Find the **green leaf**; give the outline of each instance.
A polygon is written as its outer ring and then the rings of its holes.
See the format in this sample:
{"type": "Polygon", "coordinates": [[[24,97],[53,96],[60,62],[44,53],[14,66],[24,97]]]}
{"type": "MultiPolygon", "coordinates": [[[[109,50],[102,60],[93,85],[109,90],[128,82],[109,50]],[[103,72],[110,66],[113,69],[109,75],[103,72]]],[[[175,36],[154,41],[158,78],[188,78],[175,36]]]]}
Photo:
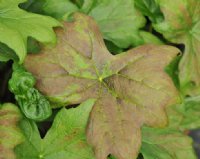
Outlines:
{"type": "Polygon", "coordinates": [[[40,48],[41,50],[40,45],[35,39],[31,38],[28,38],[27,45],[27,49],[28,53],[36,53],[40,52],[40,48]]]}
{"type": "Polygon", "coordinates": [[[22,142],[23,142],[24,139],[19,128],[17,127],[19,120],[21,120],[22,117],[20,112],[17,106],[16,106],[12,104],[8,103],[0,106],[0,148],[0,158],[3,159],[15,159],[14,148],[14,147],[22,142]]]}
{"type": "Polygon", "coordinates": [[[13,50],[8,47],[8,46],[0,42],[0,61],[6,62],[12,59],[13,61],[17,61],[20,59],[18,57],[13,50]]]}
{"type": "Polygon", "coordinates": [[[142,15],[148,16],[150,20],[154,23],[161,22],[164,20],[164,17],[161,11],[159,6],[156,2],[156,0],[135,0],[135,4],[136,8],[137,8],[144,14],[142,15]]]}
{"type": "MultiPolygon", "coordinates": [[[[87,14],[91,16],[96,20],[99,25],[104,38],[107,42],[108,46],[111,51],[116,50],[116,52],[121,52],[122,49],[128,47],[132,45],[137,46],[145,43],[149,44],[163,44],[157,37],[150,33],[143,31],[139,31],[145,24],[145,18],[135,9],[133,0],[129,0],[125,3],[121,0],[117,0],[113,1],[109,0],[84,0],[84,2],[74,1],[75,4],[68,0],[61,0],[57,1],[51,0],[46,0],[42,6],[42,14],[50,15],[58,19],[65,19],[63,20],[69,19],[69,15],[74,12],[78,10],[87,14]],[[77,6],[81,7],[79,10],[77,6]],[[121,10],[125,10],[122,13],[121,10]]],[[[41,3],[40,1],[35,1],[34,4],[41,3]]]]}
{"type": "Polygon", "coordinates": [[[190,97],[185,99],[183,103],[180,105],[176,105],[174,108],[175,112],[176,110],[179,116],[179,120],[176,120],[177,123],[179,123],[179,129],[183,130],[182,131],[194,129],[199,129],[200,127],[200,122],[199,118],[200,114],[200,96],[196,96],[194,97],[190,97]]]}
{"type": "Polygon", "coordinates": [[[58,19],[61,19],[67,17],[72,13],[78,10],[78,7],[69,0],[46,0],[46,1],[42,8],[43,8],[44,13],[48,15],[52,16],[58,19]]]}
{"type": "Polygon", "coordinates": [[[143,31],[139,31],[139,33],[141,37],[143,40],[143,44],[155,44],[159,45],[164,44],[160,39],[151,33],[149,32],[143,31]]]}
{"type": "Polygon", "coordinates": [[[87,134],[88,142],[95,148],[96,158],[100,159],[104,159],[110,154],[119,159],[132,158],[136,158],[140,149],[141,139],[140,127],[144,124],[155,127],[164,127],[168,121],[165,112],[165,107],[179,100],[178,94],[171,79],[164,70],[165,66],[176,56],[179,50],[170,46],[145,45],[128,51],[118,55],[113,55],[108,52],[106,48],[99,30],[96,24],[92,18],[78,13],[74,15],[74,21],[63,24],[65,29],[57,29],[58,45],[53,48],[43,47],[41,54],[33,55],[29,55],[26,59],[25,66],[37,79],[37,87],[54,105],[54,107],[64,106],[72,104],[78,104],[88,99],[94,98],[96,101],[90,116],[89,124],[87,130],[87,134]]]}
{"type": "MultiPolygon", "coordinates": [[[[12,60],[16,62],[20,60],[19,59],[15,52],[16,51],[14,51],[6,45],[0,42],[0,61],[5,62],[10,61],[8,60],[12,60]]],[[[36,53],[40,51],[40,47],[37,41],[31,38],[28,38],[27,45],[27,51],[32,53],[36,53]]]]}
{"type": "Polygon", "coordinates": [[[48,15],[60,20],[66,20],[70,14],[74,12],[79,10],[79,9],[76,4],[73,3],[69,0],[35,0],[30,0],[27,2],[22,4],[21,7],[27,10],[32,12],[41,14],[48,15]]]}
{"type": "Polygon", "coordinates": [[[29,13],[19,8],[18,7],[19,3],[21,3],[25,1],[26,0],[1,0],[0,7],[0,42],[4,43],[5,44],[9,47],[14,50],[19,58],[19,62],[22,63],[26,55],[27,49],[27,37],[32,37],[37,40],[44,43],[48,43],[50,42],[55,43],[56,41],[56,37],[53,32],[52,27],[60,26],[59,22],[50,17],[46,17],[44,16],[31,13],[29,13]]]}
{"type": "Polygon", "coordinates": [[[123,49],[118,47],[110,41],[104,40],[105,44],[109,51],[110,52],[113,54],[118,54],[123,52],[123,49]]]}
{"type": "Polygon", "coordinates": [[[200,127],[200,123],[199,119],[200,113],[200,96],[196,96],[194,97],[188,97],[183,100],[181,104],[177,104],[169,107],[167,108],[167,112],[169,120],[168,128],[178,130],[184,133],[188,131],[189,130],[195,129],[199,129],[200,127]]]}
{"type": "MultiPolygon", "coordinates": [[[[72,2],[76,4],[79,8],[83,5],[85,1],[88,1],[86,0],[69,0],[72,2]]],[[[95,0],[87,0],[90,1],[97,1],[95,0]]]]}
{"type": "Polygon", "coordinates": [[[111,156],[110,155],[109,159],[117,159],[115,157],[111,156]]]}
{"type": "Polygon", "coordinates": [[[180,88],[180,82],[178,76],[178,65],[180,60],[182,56],[177,56],[177,57],[173,59],[173,60],[165,69],[165,71],[169,74],[173,81],[175,85],[179,90],[180,88]]]}
{"type": "Polygon", "coordinates": [[[50,117],[52,113],[52,112],[49,101],[36,89],[34,88],[29,88],[29,90],[23,94],[21,95],[16,95],[15,97],[19,104],[21,109],[27,118],[37,121],[42,121],[50,117]]]}
{"type": "Polygon", "coordinates": [[[41,139],[36,124],[27,120],[21,121],[21,127],[23,131],[26,138],[26,141],[20,145],[16,147],[15,151],[18,159],[29,159],[27,158],[34,159],[62,159],[66,158],[75,159],[94,159],[92,148],[87,144],[86,139],[85,131],[87,124],[90,112],[92,108],[94,103],[93,99],[86,101],[76,108],[66,109],[64,108],[59,111],[55,118],[52,126],[43,139],[41,139]]]}
{"type": "Polygon", "coordinates": [[[12,78],[9,81],[9,88],[11,92],[15,94],[15,98],[17,101],[22,111],[25,115],[28,118],[33,120],[40,121],[44,120],[51,116],[52,112],[50,104],[48,100],[36,89],[34,87],[36,81],[32,74],[26,71],[23,66],[20,65],[16,63],[14,63],[13,68],[12,78]]]}
{"type": "Polygon", "coordinates": [[[93,7],[94,6],[99,2],[101,1],[99,0],[82,0],[83,2],[80,8],[81,8],[81,11],[87,14],[88,14],[93,7]]]}
{"type": "Polygon", "coordinates": [[[166,0],[158,0],[159,4],[164,15],[164,22],[154,24],[154,28],[159,32],[163,34],[165,38],[171,42],[185,45],[185,50],[182,58],[179,65],[179,76],[181,88],[182,92],[186,95],[198,95],[200,92],[200,54],[200,27],[200,1],[196,0],[176,0],[172,1],[166,0]]]}
{"type": "Polygon", "coordinates": [[[39,14],[43,14],[43,9],[42,8],[45,2],[45,0],[28,0],[23,3],[21,3],[20,2],[19,7],[29,12],[38,13],[39,14]]]}
{"type": "Polygon", "coordinates": [[[104,39],[111,41],[116,45],[121,48],[126,48],[132,45],[138,45],[143,44],[143,42],[138,32],[140,28],[144,27],[146,21],[142,14],[135,9],[134,2],[133,0],[126,0],[126,3],[124,3],[124,0],[101,0],[103,1],[98,1],[94,7],[93,5],[93,7],[88,14],[94,18],[98,24],[102,33],[103,33],[104,39]]]}
{"type": "Polygon", "coordinates": [[[168,128],[162,129],[143,127],[142,132],[142,144],[141,153],[143,154],[144,158],[145,159],[197,159],[192,146],[192,139],[178,131],[169,129],[168,128]]]}

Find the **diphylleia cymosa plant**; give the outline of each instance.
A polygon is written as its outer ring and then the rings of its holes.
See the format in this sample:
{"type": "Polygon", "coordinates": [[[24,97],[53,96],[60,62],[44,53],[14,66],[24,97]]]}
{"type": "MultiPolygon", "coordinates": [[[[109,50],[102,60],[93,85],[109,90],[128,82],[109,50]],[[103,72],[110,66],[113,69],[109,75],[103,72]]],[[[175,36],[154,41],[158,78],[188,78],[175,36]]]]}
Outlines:
{"type": "Polygon", "coordinates": [[[2,88],[8,83],[7,87],[10,91],[10,102],[1,97],[5,89],[0,88],[0,146],[0,159],[145,159],[197,159],[192,144],[192,140],[186,132],[200,127],[200,95],[198,78],[199,74],[198,55],[200,51],[198,34],[200,36],[198,29],[200,22],[200,0],[174,0],[173,2],[165,0],[38,0],[0,0],[0,72],[2,76],[0,80],[2,88]],[[7,71],[5,66],[12,66],[12,71],[7,71]],[[52,123],[49,129],[47,123],[52,123]],[[185,48],[179,47],[184,44],[185,48]]]}

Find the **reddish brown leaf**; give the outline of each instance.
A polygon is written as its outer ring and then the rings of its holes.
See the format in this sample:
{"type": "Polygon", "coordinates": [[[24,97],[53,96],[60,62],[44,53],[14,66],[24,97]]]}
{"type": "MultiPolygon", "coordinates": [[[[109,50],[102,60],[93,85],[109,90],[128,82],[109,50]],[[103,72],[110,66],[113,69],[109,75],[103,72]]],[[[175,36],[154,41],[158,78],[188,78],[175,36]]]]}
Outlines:
{"type": "Polygon", "coordinates": [[[88,142],[93,145],[97,159],[106,159],[110,153],[119,159],[132,159],[137,157],[141,143],[141,136],[140,127],[144,124],[154,127],[161,127],[165,126],[167,122],[167,118],[165,114],[165,107],[178,101],[178,94],[174,86],[172,81],[164,71],[165,66],[179,53],[179,50],[170,46],[164,46],[146,45],[115,56],[110,54],[105,47],[102,37],[95,22],[89,17],[85,15],[78,13],[74,15],[74,22],[64,23],[64,29],[57,29],[58,43],[55,48],[43,48],[41,54],[28,56],[25,63],[25,67],[37,78],[37,88],[46,95],[55,106],[59,106],[73,104],[79,104],[87,99],[94,98],[96,102],[91,113],[90,119],[87,130],[87,134],[88,142]]]}
{"type": "Polygon", "coordinates": [[[0,159],[15,159],[15,156],[13,151],[16,145],[20,144],[23,140],[23,136],[21,132],[17,126],[18,123],[21,118],[21,114],[19,110],[16,105],[10,104],[4,104],[0,109],[0,159]]]}

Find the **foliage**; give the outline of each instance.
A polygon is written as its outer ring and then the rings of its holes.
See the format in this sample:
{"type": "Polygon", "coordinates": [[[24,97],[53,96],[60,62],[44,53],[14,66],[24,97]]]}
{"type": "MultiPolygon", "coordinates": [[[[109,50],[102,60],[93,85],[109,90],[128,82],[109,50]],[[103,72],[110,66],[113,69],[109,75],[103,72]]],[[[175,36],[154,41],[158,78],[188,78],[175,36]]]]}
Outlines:
{"type": "Polygon", "coordinates": [[[159,4],[164,15],[165,20],[161,22],[153,24],[155,29],[159,32],[163,34],[166,39],[174,43],[184,44],[185,48],[183,56],[179,64],[179,77],[182,90],[184,94],[189,95],[198,95],[200,88],[200,83],[199,68],[200,70],[199,61],[199,57],[200,47],[199,49],[200,41],[199,37],[200,33],[199,31],[200,25],[200,2],[195,0],[185,0],[187,1],[179,0],[172,1],[164,0],[159,0],[158,4],[159,4]]]}
{"type": "Polygon", "coordinates": [[[51,102],[58,107],[64,105],[78,104],[87,99],[94,98],[97,100],[91,113],[91,118],[89,123],[87,132],[88,140],[95,148],[97,158],[104,158],[110,154],[112,154],[118,158],[126,158],[137,157],[141,143],[140,127],[144,124],[151,126],[163,126],[167,123],[166,116],[164,112],[165,107],[178,100],[178,94],[172,82],[168,76],[164,71],[164,67],[176,56],[179,50],[169,46],[160,46],[148,45],[127,51],[122,54],[113,56],[105,48],[101,35],[92,19],[84,15],[78,13],[74,15],[74,22],[63,24],[65,29],[58,29],[56,33],[58,37],[58,45],[53,48],[43,48],[41,54],[34,55],[30,55],[26,58],[25,65],[26,69],[36,76],[39,82],[37,88],[48,97],[51,102]],[[165,58],[165,61],[159,61],[159,60],[161,56],[165,58]],[[84,45],[76,46],[77,41],[84,45]],[[159,76],[152,75],[156,70],[159,76]],[[157,63],[152,63],[157,60],[157,63]],[[107,134],[108,130],[111,133],[107,134]]]}
{"type": "MultiPolygon", "coordinates": [[[[46,43],[51,42],[55,43],[56,39],[54,34],[52,28],[61,25],[57,21],[50,17],[46,17],[44,16],[31,13],[29,13],[23,10],[18,8],[19,3],[21,3],[25,1],[23,0],[1,0],[0,5],[0,28],[1,33],[0,42],[2,42],[15,51],[18,56],[20,64],[21,63],[22,63],[26,55],[27,41],[27,37],[31,37],[37,39],[38,41],[46,43]]],[[[12,56],[8,56],[10,57],[6,60],[13,59],[13,57],[12,56]]]]}
{"type": "Polygon", "coordinates": [[[180,158],[196,159],[192,145],[192,140],[187,136],[176,130],[170,129],[171,128],[160,129],[150,128],[144,127],[142,136],[143,136],[143,141],[141,151],[144,157],[144,159],[153,159],[157,158],[162,159],[171,159],[180,158]]]}
{"type": "Polygon", "coordinates": [[[176,0],[172,1],[162,0],[83,0],[0,0],[0,104],[0,159],[62,159],[66,158],[75,159],[191,159],[197,158],[192,145],[193,141],[186,133],[191,130],[200,128],[200,92],[199,57],[200,49],[199,44],[200,4],[199,0],[176,0]],[[52,123],[51,127],[46,123],[52,123]]]}
{"type": "Polygon", "coordinates": [[[17,64],[13,64],[13,70],[12,77],[9,81],[9,88],[11,92],[15,94],[15,97],[21,109],[25,115],[27,117],[34,120],[38,121],[43,120],[51,116],[52,111],[50,105],[49,101],[36,89],[34,88],[35,82],[36,82],[34,77],[28,71],[27,73],[23,66],[17,64]]]}
{"type": "Polygon", "coordinates": [[[95,101],[91,99],[81,104],[78,108],[68,109],[63,108],[59,111],[54,120],[53,124],[51,128],[46,135],[45,138],[41,139],[40,135],[37,128],[36,124],[32,121],[25,119],[21,120],[20,126],[23,131],[25,138],[25,142],[17,146],[15,150],[18,159],[37,158],[48,159],[52,158],[61,159],[65,158],[76,159],[93,159],[94,155],[91,147],[86,143],[85,126],[86,128],[88,118],[94,102],[95,101]]]}
{"type": "Polygon", "coordinates": [[[0,147],[1,145],[0,153],[0,158],[3,159],[15,159],[15,155],[13,151],[14,147],[24,141],[24,138],[17,124],[21,120],[22,116],[19,111],[18,107],[10,103],[5,103],[7,104],[0,105],[0,135],[0,147]]]}

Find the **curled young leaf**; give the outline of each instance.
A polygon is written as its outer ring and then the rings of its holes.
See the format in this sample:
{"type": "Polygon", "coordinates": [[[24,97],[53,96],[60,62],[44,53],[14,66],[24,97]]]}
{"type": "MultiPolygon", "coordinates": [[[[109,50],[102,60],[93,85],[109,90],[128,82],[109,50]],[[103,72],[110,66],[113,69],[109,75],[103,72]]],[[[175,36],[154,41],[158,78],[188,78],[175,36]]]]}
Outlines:
{"type": "Polygon", "coordinates": [[[15,95],[15,97],[21,109],[26,116],[27,117],[34,120],[39,121],[43,120],[49,117],[52,113],[52,111],[50,105],[48,101],[39,91],[34,88],[35,82],[36,82],[34,77],[33,77],[31,73],[27,72],[23,67],[23,66],[16,64],[14,64],[13,67],[13,72],[12,77],[9,81],[9,85],[10,91],[14,93],[15,95]]]}
{"type": "Polygon", "coordinates": [[[37,121],[41,121],[46,119],[51,116],[52,112],[49,101],[37,90],[34,88],[30,88],[21,95],[16,95],[16,100],[17,100],[20,107],[23,112],[27,118],[37,121]]]}
{"type": "Polygon", "coordinates": [[[43,48],[41,54],[33,55],[29,55],[25,61],[25,68],[29,71],[36,77],[37,81],[36,87],[49,98],[50,102],[54,103],[54,107],[65,106],[71,104],[78,104],[88,99],[92,98],[97,99],[91,113],[87,133],[88,142],[93,145],[97,159],[105,159],[110,154],[119,159],[128,159],[137,157],[141,143],[141,136],[140,127],[144,124],[154,127],[162,127],[166,125],[167,119],[165,112],[165,107],[179,100],[178,94],[171,79],[164,70],[165,66],[179,53],[179,50],[170,46],[165,46],[147,45],[136,48],[115,56],[110,54],[106,48],[102,37],[96,24],[93,19],[83,14],[78,13],[74,15],[74,21],[70,22],[64,23],[64,29],[57,29],[58,45],[53,48],[43,48]]]}
{"type": "Polygon", "coordinates": [[[16,63],[14,63],[13,66],[13,70],[12,77],[9,81],[9,87],[10,91],[14,93],[16,95],[20,95],[27,91],[28,91],[28,89],[33,87],[35,85],[36,81],[34,77],[33,77],[31,73],[27,72],[24,68],[24,67],[16,63]]]}

